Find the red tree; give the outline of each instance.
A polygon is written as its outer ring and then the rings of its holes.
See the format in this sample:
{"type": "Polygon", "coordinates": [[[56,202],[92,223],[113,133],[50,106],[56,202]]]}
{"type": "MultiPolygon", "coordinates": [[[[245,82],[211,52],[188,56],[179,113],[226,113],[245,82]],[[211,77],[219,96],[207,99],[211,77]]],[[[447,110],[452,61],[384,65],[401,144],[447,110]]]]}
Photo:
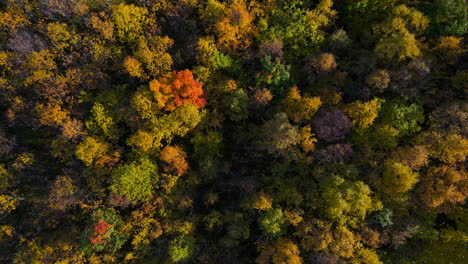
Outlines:
{"type": "Polygon", "coordinates": [[[163,108],[167,111],[172,111],[184,104],[192,104],[201,109],[206,103],[202,89],[203,85],[193,78],[193,73],[187,69],[178,72],[174,71],[171,74],[167,74],[158,80],[153,80],[149,83],[150,90],[154,92],[159,108],[163,108]]]}

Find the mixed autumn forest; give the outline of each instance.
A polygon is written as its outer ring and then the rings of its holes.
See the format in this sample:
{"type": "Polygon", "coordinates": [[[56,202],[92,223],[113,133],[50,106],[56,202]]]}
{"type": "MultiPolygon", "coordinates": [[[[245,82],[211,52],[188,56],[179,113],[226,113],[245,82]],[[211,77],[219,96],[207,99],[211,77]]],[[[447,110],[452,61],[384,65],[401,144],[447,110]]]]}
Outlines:
{"type": "Polygon", "coordinates": [[[182,263],[211,264],[458,264],[467,263],[468,249],[468,175],[466,170],[468,149],[467,53],[468,9],[467,0],[0,0],[0,264],[159,264],[182,263]]]}

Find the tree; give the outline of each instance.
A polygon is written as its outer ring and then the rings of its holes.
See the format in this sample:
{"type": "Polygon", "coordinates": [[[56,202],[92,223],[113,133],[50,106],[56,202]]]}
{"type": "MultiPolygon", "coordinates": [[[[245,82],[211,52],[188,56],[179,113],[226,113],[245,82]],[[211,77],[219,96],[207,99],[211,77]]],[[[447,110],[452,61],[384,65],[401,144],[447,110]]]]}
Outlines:
{"type": "Polygon", "coordinates": [[[468,194],[468,174],[464,171],[460,171],[445,165],[438,167],[431,167],[428,172],[422,175],[420,184],[418,189],[421,199],[425,205],[434,208],[443,208],[443,205],[453,205],[464,202],[468,194]]]}
{"type": "Polygon", "coordinates": [[[290,66],[286,66],[282,64],[278,58],[273,63],[270,57],[263,57],[261,61],[263,69],[256,77],[256,87],[259,89],[266,88],[270,91],[273,96],[273,98],[277,100],[282,97],[285,90],[286,89],[294,84],[294,81],[290,79],[290,66]]]}
{"type": "Polygon", "coordinates": [[[93,137],[86,137],[77,147],[75,153],[76,157],[80,160],[87,166],[94,166],[101,167],[115,163],[116,159],[118,159],[118,153],[112,153],[111,146],[110,144],[100,139],[93,137]]]}
{"type": "Polygon", "coordinates": [[[293,147],[300,143],[300,136],[299,129],[295,126],[291,125],[285,113],[279,113],[272,119],[265,122],[261,128],[261,138],[258,143],[259,149],[267,151],[271,155],[286,157],[291,158],[295,158],[291,155],[294,151],[293,147]]]}
{"type": "Polygon", "coordinates": [[[261,251],[259,256],[256,258],[255,262],[258,264],[265,264],[269,263],[276,264],[302,264],[302,259],[300,256],[299,248],[292,241],[288,239],[280,238],[274,242],[271,246],[267,246],[261,251]]]}
{"type": "Polygon", "coordinates": [[[95,103],[91,110],[90,114],[90,118],[85,122],[86,126],[93,134],[98,135],[102,135],[108,139],[113,141],[119,139],[119,131],[113,119],[106,110],[103,105],[99,103],[95,103]]]}
{"type": "Polygon", "coordinates": [[[283,212],[281,208],[272,208],[263,213],[263,214],[259,219],[259,224],[261,229],[266,233],[270,235],[276,236],[280,234],[282,230],[282,227],[285,222],[285,218],[283,212]]]}
{"type": "Polygon", "coordinates": [[[307,252],[310,251],[321,252],[334,255],[345,258],[352,258],[358,249],[362,247],[362,243],[359,243],[358,237],[345,226],[341,225],[334,227],[330,223],[315,219],[308,219],[300,224],[297,231],[293,233],[301,239],[300,247],[307,252]]]}
{"type": "Polygon", "coordinates": [[[381,150],[390,150],[394,148],[398,145],[398,141],[399,131],[396,129],[388,125],[375,125],[361,133],[355,135],[353,139],[355,144],[362,145],[367,145],[374,148],[381,150]]]}
{"type": "Polygon", "coordinates": [[[186,261],[190,258],[193,253],[195,246],[194,240],[193,237],[189,236],[180,236],[175,238],[170,242],[169,249],[169,254],[172,261],[176,263],[186,261]]]}
{"type": "Polygon", "coordinates": [[[301,96],[298,88],[295,86],[291,88],[283,101],[286,111],[286,113],[291,120],[297,123],[303,120],[310,121],[315,114],[318,110],[322,103],[319,97],[301,96]]]}
{"type": "Polygon", "coordinates": [[[7,171],[3,164],[0,164],[0,193],[5,193],[8,188],[10,188],[13,178],[11,174],[7,171]]]}
{"type": "Polygon", "coordinates": [[[82,233],[81,238],[81,247],[84,252],[87,253],[95,251],[101,251],[105,249],[109,249],[113,251],[120,249],[127,240],[123,232],[123,222],[117,215],[110,210],[98,210],[93,213],[87,226],[82,233]]]}
{"type": "Polygon", "coordinates": [[[382,206],[380,202],[371,196],[372,192],[368,186],[362,182],[358,181],[354,182],[347,181],[342,178],[332,174],[328,179],[324,180],[321,187],[323,191],[321,196],[323,203],[321,210],[326,218],[341,225],[348,225],[355,228],[359,226],[369,213],[381,209],[382,206]]]}
{"type": "Polygon", "coordinates": [[[203,115],[197,109],[193,104],[185,104],[175,110],[174,111],[159,117],[154,117],[149,120],[149,128],[141,128],[134,133],[127,141],[128,145],[136,148],[144,153],[148,153],[156,150],[162,147],[162,141],[170,142],[174,136],[179,136],[183,137],[200,123],[203,115]]]}
{"type": "Polygon", "coordinates": [[[382,100],[377,98],[367,102],[356,101],[350,104],[345,107],[345,112],[351,119],[355,129],[365,129],[371,126],[378,115],[382,101],[382,100]]]}
{"type": "Polygon", "coordinates": [[[390,73],[386,70],[375,70],[367,77],[366,82],[370,87],[380,93],[384,91],[385,89],[389,87],[391,80],[390,73]]]}
{"type": "Polygon", "coordinates": [[[259,192],[253,197],[251,206],[255,209],[265,211],[271,209],[272,205],[272,199],[271,195],[267,194],[263,192],[259,192]]]}
{"type": "Polygon", "coordinates": [[[72,179],[68,176],[59,176],[54,182],[51,187],[51,192],[50,190],[48,202],[50,207],[54,209],[62,210],[62,211],[66,209],[77,202],[75,195],[77,191],[77,187],[73,183],[72,179]]]}
{"type": "Polygon", "coordinates": [[[240,121],[246,119],[248,116],[248,97],[246,93],[245,93],[243,89],[236,89],[234,92],[227,96],[225,98],[223,103],[225,111],[224,112],[228,115],[231,120],[236,121],[240,121]]]}
{"type": "Polygon", "coordinates": [[[147,38],[139,37],[138,44],[134,54],[135,60],[128,61],[126,67],[127,71],[131,70],[133,75],[140,75],[135,71],[138,71],[138,63],[141,63],[141,67],[147,71],[141,72],[141,78],[145,80],[147,79],[158,78],[163,74],[171,71],[171,67],[174,61],[168,51],[174,45],[174,40],[166,36],[163,37],[159,36],[152,36],[154,37],[147,38]]]}
{"type": "Polygon", "coordinates": [[[409,167],[414,170],[417,170],[426,165],[430,162],[428,161],[429,155],[429,151],[423,146],[415,146],[413,147],[401,147],[393,151],[391,155],[391,159],[393,159],[398,162],[404,165],[409,167]]]}
{"type": "Polygon", "coordinates": [[[45,105],[43,104],[37,104],[35,108],[35,109],[38,114],[40,123],[43,125],[48,126],[58,127],[62,125],[65,121],[69,119],[69,112],[65,109],[63,109],[60,105],[56,104],[50,104],[50,103],[45,105]]]}
{"type": "Polygon", "coordinates": [[[313,57],[308,61],[308,65],[306,65],[310,67],[310,73],[314,74],[312,73],[318,74],[330,72],[336,69],[337,65],[334,54],[328,53],[322,53],[317,56],[313,57]]]}
{"type": "Polygon", "coordinates": [[[110,190],[115,193],[126,197],[136,203],[148,200],[153,193],[153,189],[157,184],[159,177],[157,173],[157,166],[148,159],[146,158],[141,159],[141,160],[122,165],[113,170],[111,175],[112,183],[110,190]]]}
{"type": "Polygon", "coordinates": [[[429,19],[420,12],[415,9],[402,5],[400,5],[393,8],[391,14],[383,23],[378,26],[378,31],[381,37],[375,48],[375,52],[380,56],[391,59],[394,58],[398,60],[403,60],[409,58],[415,58],[421,56],[420,44],[416,39],[417,36],[422,34],[429,24],[429,19]]]}
{"type": "Polygon", "coordinates": [[[267,106],[271,101],[273,98],[272,94],[271,94],[270,90],[269,90],[265,88],[257,90],[256,90],[254,94],[253,95],[253,101],[256,107],[260,108],[261,107],[267,106]]]}
{"type": "Polygon", "coordinates": [[[344,139],[346,135],[350,132],[352,127],[352,123],[342,110],[331,110],[333,111],[323,112],[317,115],[312,122],[313,127],[316,133],[318,139],[322,139],[328,142],[331,142],[339,140],[344,139]]]}
{"type": "Polygon", "coordinates": [[[116,36],[123,42],[127,42],[131,43],[136,41],[143,33],[144,26],[146,22],[146,15],[148,11],[144,8],[133,5],[128,5],[121,3],[118,5],[111,6],[112,17],[115,27],[116,36]]]}
{"type": "Polygon", "coordinates": [[[218,37],[217,43],[220,49],[229,53],[230,54],[235,54],[239,51],[247,49],[252,43],[252,39],[256,34],[256,26],[253,24],[254,16],[252,12],[248,10],[248,8],[243,1],[233,1],[233,3],[225,7],[223,14],[216,23],[214,27],[214,31],[218,37]]]}
{"type": "Polygon", "coordinates": [[[203,93],[202,87],[203,85],[194,79],[191,70],[184,70],[179,72],[174,71],[170,74],[167,74],[158,80],[152,80],[149,85],[150,90],[154,93],[154,97],[160,109],[164,108],[167,111],[172,111],[184,104],[191,104],[201,109],[206,103],[203,93]]]}
{"type": "Polygon", "coordinates": [[[78,139],[84,135],[85,134],[84,129],[83,123],[80,120],[76,119],[71,119],[64,122],[61,129],[62,133],[62,136],[67,139],[73,141],[78,139]]]}
{"type": "Polygon", "coordinates": [[[466,114],[468,111],[468,103],[464,102],[455,102],[450,104],[440,106],[434,109],[429,115],[429,122],[431,130],[433,130],[439,133],[444,133],[457,134],[468,138],[468,127],[464,125],[468,122],[468,115],[466,114]]]}
{"type": "Polygon", "coordinates": [[[187,154],[178,146],[167,146],[161,150],[159,159],[163,162],[163,168],[166,172],[173,173],[178,176],[184,175],[188,168],[187,158],[187,154]]]}
{"type": "Polygon", "coordinates": [[[467,33],[468,27],[468,23],[465,11],[466,6],[466,2],[462,0],[436,0],[432,2],[430,7],[428,7],[427,13],[430,18],[431,22],[428,31],[431,36],[461,36],[467,33]]]}
{"type": "Polygon", "coordinates": [[[408,199],[407,194],[414,186],[418,182],[419,178],[419,174],[414,172],[408,167],[398,162],[393,162],[389,161],[384,166],[384,170],[382,176],[382,180],[378,188],[384,193],[386,198],[390,200],[395,200],[404,201],[408,199]]]}
{"type": "Polygon", "coordinates": [[[276,8],[268,20],[268,29],[264,34],[264,38],[272,40],[276,39],[282,41],[293,57],[305,55],[310,51],[316,49],[318,45],[322,43],[325,39],[325,33],[322,29],[331,24],[332,20],[336,15],[336,11],[331,9],[333,2],[330,0],[321,0],[314,9],[310,10],[303,7],[303,1],[298,0],[282,2],[280,7],[276,8]]]}
{"type": "Polygon", "coordinates": [[[425,132],[420,135],[417,140],[417,143],[424,146],[429,150],[430,156],[435,158],[445,163],[449,164],[453,164],[465,161],[468,153],[468,140],[459,135],[455,134],[441,134],[434,132],[425,132]]]}
{"type": "Polygon", "coordinates": [[[352,155],[353,151],[350,144],[334,144],[334,145],[330,145],[325,148],[317,150],[314,155],[317,160],[322,163],[338,163],[347,161],[352,155]]]}
{"type": "Polygon", "coordinates": [[[385,208],[381,210],[372,214],[370,218],[369,217],[369,222],[372,224],[382,226],[380,227],[385,227],[393,225],[392,216],[393,218],[393,212],[392,210],[388,208],[385,208]]]}
{"type": "Polygon", "coordinates": [[[414,103],[410,105],[406,105],[396,102],[389,102],[384,104],[381,111],[382,116],[382,120],[381,124],[389,125],[392,126],[398,130],[400,136],[411,134],[418,132],[421,128],[420,124],[424,123],[425,117],[424,112],[421,106],[414,103]]]}
{"type": "Polygon", "coordinates": [[[157,115],[159,111],[159,108],[157,103],[154,97],[154,93],[146,87],[142,86],[141,86],[133,96],[131,100],[131,104],[132,106],[138,113],[143,119],[149,119],[157,115]]]}
{"type": "Polygon", "coordinates": [[[66,48],[71,44],[74,44],[76,41],[70,33],[68,29],[66,24],[62,23],[54,22],[56,23],[49,23],[47,26],[47,35],[50,39],[54,47],[59,50],[66,48]]]}
{"type": "Polygon", "coordinates": [[[143,70],[141,62],[135,58],[129,56],[127,57],[126,57],[123,63],[123,66],[128,73],[131,77],[139,78],[143,77],[143,70]]]}

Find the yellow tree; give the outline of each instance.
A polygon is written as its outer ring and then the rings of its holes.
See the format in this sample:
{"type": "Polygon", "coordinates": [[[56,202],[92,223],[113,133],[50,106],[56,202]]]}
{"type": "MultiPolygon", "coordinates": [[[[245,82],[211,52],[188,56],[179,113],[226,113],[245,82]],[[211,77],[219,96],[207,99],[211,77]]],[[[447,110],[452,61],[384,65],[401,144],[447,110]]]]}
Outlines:
{"type": "Polygon", "coordinates": [[[429,24],[429,19],[420,12],[413,8],[410,8],[404,5],[399,5],[393,9],[390,16],[381,24],[377,26],[377,31],[379,32],[381,37],[375,48],[376,53],[379,55],[390,59],[395,58],[398,60],[402,60],[408,58],[414,58],[421,55],[420,44],[416,38],[418,35],[422,34],[429,24]]]}
{"type": "Polygon", "coordinates": [[[321,99],[318,97],[301,96],[299,89],[294,85],[289,91],[286,97],[283,102],[285,106],[286,113],[291,120],[297,123],[303,121],[310,121],[320,107],[322,103],[321,99]]]}

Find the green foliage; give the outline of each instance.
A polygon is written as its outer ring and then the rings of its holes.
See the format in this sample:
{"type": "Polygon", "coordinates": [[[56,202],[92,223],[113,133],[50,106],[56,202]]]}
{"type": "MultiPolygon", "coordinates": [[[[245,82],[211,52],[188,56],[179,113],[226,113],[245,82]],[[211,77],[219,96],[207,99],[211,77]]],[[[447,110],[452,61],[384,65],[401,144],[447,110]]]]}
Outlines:
{"type": "Polygon", "coordinates": [[[157,185],[159,178],[157,171],[157,166],[148,159],[144,157],[143,159],[119,166],[118,168],[114,169],[111,176],[112,180],[112,185],[110,186],[110,190],[115,193],[126,197],[135,203],[148,200],[153,193],[153,190],[157,185]]]}
{"type": "Polygon", "coordinates": [[[170,242],[169,249],[169,254],[172,261],[176,263],[179,262],[184,262],[188,260],[192,256],[193,252],[195,246],[193,237],[188,236],[180,236],[175,238],[170,242]]]}
{"type": "Polygon", "coordinates": [[[241,89],[237,89],[230,95],[225,97],[224,106],[225,111],[228,115],[231,120],[236,121],[240,121],[247,118],[248,116],[248,107],[249,99],[246,93],[241,89]]]}
{"type": "Polygon", "coordinates": [[[263,213],[263,214],[259,219],[259,224],[261,229],[266,233],[270,235],[276,236],[280,234],[282,230],[282,227],[285,222],[285,218],[283,212],[281,208],[273,208],[263,213]]]}
{"type": "Polygon", "coordinates": [[[385,208],[375,213],[369,218],[369,222],[372,224],[382,226],[380,227],[385,227],[393,225],[392,219],[393,215],[393,211],[392,210],[388,208],[385,208]]]}
{"type": "Polygon", "coordinates": [[[431,22],[429,26],[428,32],[430,36],[436,37],[441,36],[463,36],[468,30],[468,19],[466,15],[466,1],[462,0],[435,0],[425,9],[426,13],[430,18],[431,22]]]}
{"type": "Polygon", "coordinates": [[[90,220],[81,235],[81,248],[85,253],[89,253],[101,251],[108,249],[112,251],[116,251],[121,248],[127,239],[122,229],[124,222],[111,210],[103,210],[99,209],[93,213],[90,220]],[[104,224],[101,230],[96,227],[100,224],[104,224]]]}
{"type": "Polygon", "coordinates": [[[95,103],[90,113],[91,114],[90,118],[85,122],[86,126],[93,134],[98,135],[102,135],[110,140],[117,140],[119,137],[119,131],[113,119],[106,110],[103,105],[99,103],[95,103]]]}
{"type": "Polygon", "coordinates": [[[289,49],[293,56],[305,55],[308,51],[316,49],[325,39],[325,34],[322,29],[330,23],[332,18],[336,15],[336,11],[331,9],[333,2],[329,0],[324,0],[319,3],[316,8],[312,10],[308,10],[303,7],[303,1],[298,0],[292,1],[283,1],[281,8],[274,9],[271,16],[268,21],[268,27],[267,31],[263,33],[267,39],[277,39],[282,41],[289,49]]]}
{"type": "Polygon", "coordinates": [[[261,62],[263,69],[256,77],[256,85],[257,89],[265,88],[269,89],[273,97],[273,98],[277,100],[283,96],[285,90],[290,87],[294,85],[294,81],[290,77],[290,66],[286,66],[282,64],[278,58],[273,63],[268,55],[267,57],[262,58],[261,62]]]}
{"type": "Polygon", "coordinates": [[[341,225],[348,225],[355,228],[359,226],[370,212],[381,209],[382,205],[379,201],[372,197],[372,192],[368,186],[362,182],[358,181],[352,182],[346,180],[336,175],[332,175],[324,181],[321,187],[323,189],[322,196],[323,206],[322,210],[326,218],[341,225]]]}
{"type": "Polygon", "coordinates": [[[240,263],[277,264],[328,263],[370,264],[464,263],[468,227],[466,158],[468,154],[468,105],[465,101],[468,78],[466,67],[466,0],[206,0],[26,0],[2,0],[0,10],[0,262],[17,264],[114,263],[240,263]]]}
{"type": "Polygon", "coordinates": [[[424,112],[422,108],[419,104],[404,105],[400,103],[394,102],[390,102],[385,104],[384,105],[382,111],[382,124],[391,126],[398,130],[400,136],[404,136],[409,134],[413,134],[417,132],[421,129],[421,124],[425,122],[425,117],[424,112]]]}

